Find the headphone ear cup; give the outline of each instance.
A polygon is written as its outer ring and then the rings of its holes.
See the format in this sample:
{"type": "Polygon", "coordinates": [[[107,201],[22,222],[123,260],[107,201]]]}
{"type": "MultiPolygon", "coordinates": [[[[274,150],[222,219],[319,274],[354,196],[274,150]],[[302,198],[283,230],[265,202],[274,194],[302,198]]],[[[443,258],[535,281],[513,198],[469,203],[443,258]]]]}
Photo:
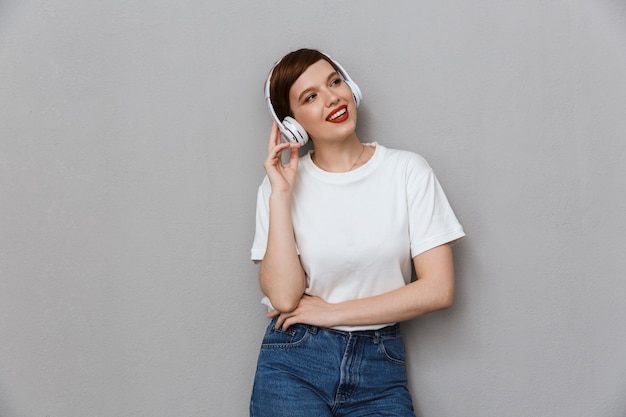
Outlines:
{"type": "Polygon", "coordinates": [[[304,128],[292,117],[288,116],[283,119],[282,125],[291,135],[286,138],[292,142],[298,143],[302,146],[308,142],[308,135],[304,128]]]}

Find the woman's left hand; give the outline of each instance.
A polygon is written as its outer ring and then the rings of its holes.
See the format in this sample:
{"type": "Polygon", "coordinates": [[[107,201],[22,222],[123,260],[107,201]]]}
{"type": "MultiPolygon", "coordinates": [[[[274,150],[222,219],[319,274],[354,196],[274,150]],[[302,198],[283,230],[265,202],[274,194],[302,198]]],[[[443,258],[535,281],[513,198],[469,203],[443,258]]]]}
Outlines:
{"type": "Polygon", "coordinates": [[[320,298],[315,296],[303,295],[296,309],[290,312],[282,313],[276,310],[271,311],[267,316],[269,318],[278,317],[275,327],[287,330],[293,324],[305,324],[322,327],[331,327],[336,325],[337,316],[336,315],[337,310],[335,304],[328,303],[320,298]]]}

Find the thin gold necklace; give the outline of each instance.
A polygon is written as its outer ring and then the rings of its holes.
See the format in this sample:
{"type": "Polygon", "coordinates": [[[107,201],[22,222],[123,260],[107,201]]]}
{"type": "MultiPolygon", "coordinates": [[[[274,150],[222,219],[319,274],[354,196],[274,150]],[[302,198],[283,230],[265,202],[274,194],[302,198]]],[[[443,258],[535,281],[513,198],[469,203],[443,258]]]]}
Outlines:
{"type": "MultiPolygon", "coordinates": [[[[349,170],[343,172],[349,172],[355,169],[355,168],[357,164],[360,160],[363,155],[365,150],[365,146],[362,144],[361,143],[361,148],[362,148],[361,152],[356,160],[349,170]]],[[[315,152],[313,152],[311,156],[311,160],[323,169],[324,168],[320,166],[318,162],[315,161],[315,152]]]]}
{"type": "Polygon", "coordinates": [[[364,153],[365,147],[362,143],[361,145],[362,149],[361,152],[359,156],[352,166],[348,171],[348,172],[354,170],[357,164],[360,160],[364,153]]]}

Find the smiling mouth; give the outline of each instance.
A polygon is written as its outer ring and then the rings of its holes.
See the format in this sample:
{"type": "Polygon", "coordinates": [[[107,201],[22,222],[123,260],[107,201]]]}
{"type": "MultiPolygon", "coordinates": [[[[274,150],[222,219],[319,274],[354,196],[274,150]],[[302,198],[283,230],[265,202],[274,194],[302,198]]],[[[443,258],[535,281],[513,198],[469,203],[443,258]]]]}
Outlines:
{"type": "Polygon", "coordinates": [[[346,107],[345,105],[338,108],[332,112],[331,113],[326,119],[327,121],[335,123],[339,123],[345,121],[348,117],[347,105],[346,107]]]}

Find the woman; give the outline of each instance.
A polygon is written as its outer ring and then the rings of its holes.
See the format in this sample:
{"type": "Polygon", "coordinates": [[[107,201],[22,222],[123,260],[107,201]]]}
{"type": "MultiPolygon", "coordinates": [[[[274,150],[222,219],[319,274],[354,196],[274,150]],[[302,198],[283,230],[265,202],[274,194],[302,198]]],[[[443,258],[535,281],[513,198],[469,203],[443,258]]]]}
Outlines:
{"type": "Polygon", "coordinates": [[[378,143],[361,143],[355,132],[360,91],[341,66],[326,55],[316,50],[302,49],[287,54],[273,67],[266,85],[268,103],[274,119],[264,166],[267,174],[258,192],[256,229],[251,258],[260,264],[259,280],[271,321],[266,331],[259,357],[250,407],[251,416],[414,416],[404,363],[404,347],[397,323],[451,306],[454,296],[454,273],[451,243],[465,235],[432,170],[423,158],[414,153],[386,148],[378,143]],[[299,159],[297,150],[310,137],[315,149],[299,159]],[[281,155],[290,152],[289,163],[283,164],[281,155]],[[411,283],[412,265],[419,279],[411,283]],[[281,134],[289,140],[281,144],[281,134]]]}

